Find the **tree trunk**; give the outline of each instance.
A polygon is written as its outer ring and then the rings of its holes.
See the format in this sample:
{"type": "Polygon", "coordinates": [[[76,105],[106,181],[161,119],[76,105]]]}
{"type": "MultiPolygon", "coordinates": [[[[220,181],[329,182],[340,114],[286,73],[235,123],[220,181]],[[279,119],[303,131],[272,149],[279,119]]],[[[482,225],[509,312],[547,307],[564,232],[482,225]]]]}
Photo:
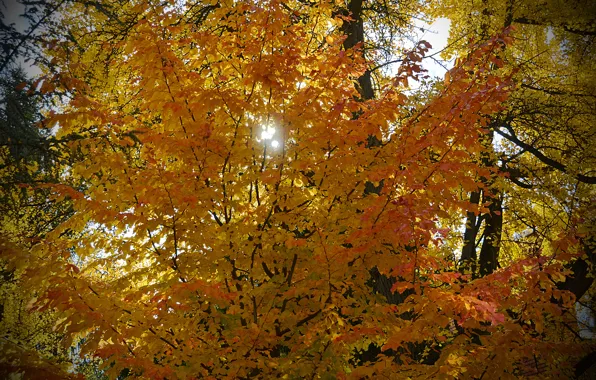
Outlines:
{"type": "MultiPolygon", "coordinates": [[[[477,224],[477,218],[475,212],[468,211],[467,214],[464,236],[464,241],[461,258],[461,271],[467,273],[471,273],[474,278],[476,274],[476,263],[477,259],[476,250],[476,240],[478,232],[480,228],[480,223],[477,224]]],[[[470,203],[478,205],[480,200],[480,190],[471,192],[470,197],[470,203]]]]}
{"type": "MultiPolygon", "coordinates": [[[[343,16],[350,17],[352,20],[348,22],[345,20],[342,26],[342,32],[347,36],[343,43],[343,47],[347,50],[353,48],[358,44],[363,45],[364,43],[364,28],[362,14],[362,10],[363,0],[351,0],[347,7],[340,12],[343,16]]],[[[366,70],[364,74],[358,78],[357,88],[362,100],[374,99],[374,93],[372,85],[370,70],[366,70]]],[[[365,53],[362,45],[362,51],[363,59],[365,53]]]]}
{"type": "MultiPolygon", "coordinates": [[[[485,223],[484,238],[479,257],[479,273],[480,277],[493,273],[499,266],[498,259],[501,238],[503,217],[502,216],[502,195],[500,194],[495,195],[486,195],[486,201],[490,203],[489,205],[489,213],[485,215],[485,223]]],[[[490,190],[485,193],[489,194],[490,190]]]]}

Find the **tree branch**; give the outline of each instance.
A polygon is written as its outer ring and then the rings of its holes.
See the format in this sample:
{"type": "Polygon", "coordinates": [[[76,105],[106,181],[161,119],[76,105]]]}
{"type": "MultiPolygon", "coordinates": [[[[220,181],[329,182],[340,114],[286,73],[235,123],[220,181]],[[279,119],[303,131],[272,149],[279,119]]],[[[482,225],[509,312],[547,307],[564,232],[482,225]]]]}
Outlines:
{"type": "MultiPolygon", "coordinates": [[[[550,158],[545,155],[540,151],[531,145],[524,142],[515,136],[513,129],[509,126],[504,127],[511,133],[509,134],[502,131],[498,128],[494,128],[495,132],[515,144],[534,155],[538,159],[545,164],[564,173],[568,173],[567,167],[563,164],[555,160],[550,158]]],[[[592,184],[596,184],[596,177],[583,175],[584,174],[578,174],[574,177],[581,182],[592,184]]]]}

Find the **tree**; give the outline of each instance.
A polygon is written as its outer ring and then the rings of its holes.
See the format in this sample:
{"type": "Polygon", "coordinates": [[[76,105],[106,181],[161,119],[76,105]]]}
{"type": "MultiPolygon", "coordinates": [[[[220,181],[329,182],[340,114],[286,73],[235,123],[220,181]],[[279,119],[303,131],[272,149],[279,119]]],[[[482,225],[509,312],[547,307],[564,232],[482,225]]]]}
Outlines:
{"type": "MultiPolygon", "coordinates": [[[[506,64],[520,68],[515,78],[519,85],[512,95],[506,109],[493,117],[491,132],[506,141],[490,160],[500,162],[501,170],[507,174],[515,190],[533,189],[517,198],[528,199],[537,187],[551,195],[548,199],[560,204],[555,212],[567,213],[569,220],[574,212],[582,212],[586,207],[585,200],[593,198],[593,185],[596,179],[591,172],[594,165],[591,143],[591,128],[595,115],[593,111],[594,104],[593,83],[590,69],[594,62],[589,27],[590,21],[585,15],[590,15],[581,4],[570,8],[560,9],[556,2],[541,4],[527,3],[523,5],[514,1],[504,2],[480,2],[463,7],[453,6],[446,2],[439,2],[435,10],[438,14],[450,17],[453,22],[453,42],[450,53],[466,48],[457,39],[463,35],[479,35],[482,39],[504,26],[513,25],[520,29],[519,34],[524,37],[516,39],[514,44],[499,56],[506,64]],[[543,10],[540,21],[529,21],[538,7],[543,10]],[[565,182],[567,195],[560,192],[561,181],[565,182]],[[578,28],[572,28],[562,18],[573,21],[578,28]],[[468,16],[471,12],[483,16],[474,19],[468,16]],[[533,180],[527,181],[529,171],[533,180]]],[[[470,256],[470,252],[464,252],[463,256],[470,256]]]]}
{"type": "Polygon", "coordinates": [[[47,200],[50,193],[47,189],[34,186],[29,187],[25,186],[41,183],[50,183],[59,181],[60,171],[59,162],[64,162],[64,158],[56,149],[56,143],[47,129],[38,128],[38,124],[44,119],[41,113],[43,101],[39,94],[28,94],[24,87],[31,84],[22,68],[9,70],[0,80],[0,170],[2,177],[0,184],[0,212],[2,216],[2,233],[13,235],[13,241],[26,242],[22,239],[33,239],[52,229],[62,221],[66,219],[71,211],[68,202],[57,203],[47,200]]]}
{"type": "MultiPolygon", "coordinates": [[[[51,179],[54,173],[52,161],[53,155],[45,149],[45,136],[34,124],[40,120],[40,104],[39,97],[28,96],[22,88],[27,80],[21,68],[8,71],[0,80],[1,107],[0,112],[0,170],[2,177],[0,184],[0,212],[2,216],[0,226],[0,250],[5,251],[16,251],[15,242],[25,246],[60,222],[64,218],[69,206],[56,204],[47,200],[48,190],[28,188],[27,184],[46,182],[51,179]]],[[[64,350],[60,349],[61,334],[51,331],[56,319],[52,313],[28,313],[26,306],[33,294],[19,290],[19,274],[4,261],[0,261],[0,329],[2,357],[0,361],[0,373],[7,379],[10,373],[20,373],[28,377],[53,378],[64,373],[56,362],[65,361],[64,350]]]]}
{"type": "MultiPolygon", "coordinates": [[[[0,80],[0,132],[0,171],[2,179],[0,183],[0,251],[18,254],[19,250],[30,247],[61,223],[68,219],[72,212],[71,203],[67,200],[56,202],[51,199],[51,190],[40,185],[67,180],[60,177],[67,161],[56,149],[60,144],[47,130],[38,128],[37,124],[42,123],[43,97],[23,88],[32,84],[21,68],[7,70],[0,80]]],[[[2,355],[0,362],[0,374],[5,378],[21,375],[27,378],[49,379],[54,378],[69,378],[68,369],[74,364],[79,373],[92,374],[97,371],[95,360],[78,357],[59,343],[64,335],[52,329],[58,320],[53,311],[29,312],[30,301],[36,294],[36,289],[22,289],[21,271],[2,259],[0,265],[0,348],[2,355]]]]}
{"type": "MultiPolygon", "coordinates": [[[[506,176],[506,180],[495,184],[494,191],[498,192],[500,214],[482,215],[477,222],[475,215],[469,214],[462,259],[471,261],[472,271],[477,260],[476,247],[482,239],[479,261],[480,273],[487,264],[483,252],[491,252],[492,270],[501,264],[507,265],[513,257],[526,254],[556,254],[556,248],[550,244],[558,234],[564,234],[573,229],[581,230],[582,240],[587,257],[569,266],[571,274],[564,283],[559,283],[558,288],[572,291],[579,301],[592,284],[589,267],[594,263],[593,244],[594,155],[593,132],[595,98],[592,70],[595,61],[593,53],[592,4],[578,2],[568,7],[555,2],[538,3],[509,1],[505,2],[475,2],[462,7],[445,1],[435,4],[436,13],[450,18],[453,24],[451,53],[465,48],[456,39],[464,35],[488,36],[506,25],[516,26],[518,36],[510,48],[500,54],[503,64],[521,68],[514,78],[518,85],[509,98],[506,108],[492,117],[491,128],[494,134],[504,140],[490,158],[506,176]],[[486,237],[492,235],[497,244],[492,244],[486,237]],[[474,18],[468,16],[473,13],[483,16],[474,18]]],[[[479,203],[481,190],[470,194],[470,202],[479,203]]]]}
{"type": "MultiPolygon", "coordinates": [[[[509,262],[475,277],[462,271],[453,254],[455,230],[449,230],[468,212],[486,214],[496,201],[472,204],[464,199],[467,192],[491,190],[501,181],[486,136],[513,88],[517,68],[502,64],[502,51],[513,39],[506,31],[471,46],[429,96],[408,96],[408,82],[422,78],[420,63],[429,46],[423,41],[405,53],[395,75],[371,74],[382,62],[366,42],[363,31],[377,11],[395,16],[393,1],[376,9],[356,0],[343,4],[296,1],[163,3],[150,1],[105,8],[77,3],[60,18],[66,37],[49,42],[52,70],[34,87],[69,97],[63,108],[48,115],[47,126],[58,129],[54,138],[63,155],[85,158],[68,162],[64,182],[43,185],[56,201],[68,199],[74,213],[25,250],[3,252],[5,260],[22,271],[23,285],[37,292],[34,310],[52,310],[62,317],[55,329],[65,334],[65,346],[82,337],[81,353],[103,358],[108,377],[125,375],[149,378],[270,378],[286,375],[293,378],[429,377],[507,378],[524,372],[522,360],[536,354],[564,376],[578,359],[574,355],[591,344],[573,341],[563,329],[574,297],[560,285],[582,252],[581,231],[570,229],[558,236],[546,236],[557,255],[514,251],[509,262]]],[[[390,17],[385,24],[390,30],[404,24],[390,17]]]]}

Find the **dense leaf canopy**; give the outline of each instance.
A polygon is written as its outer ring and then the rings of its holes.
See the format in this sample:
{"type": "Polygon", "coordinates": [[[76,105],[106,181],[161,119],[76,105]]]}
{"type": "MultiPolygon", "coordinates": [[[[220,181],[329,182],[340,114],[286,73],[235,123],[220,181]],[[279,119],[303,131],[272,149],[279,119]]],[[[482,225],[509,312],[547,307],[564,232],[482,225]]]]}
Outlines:
{"type": "Polygon", "coordinates": [[[32,49],[27,49],[25,37],[3,46],[14,54],[36,54],[44,73],[31,84],[15,73],[4,88],[1,125],[7,137],[0,140],[1,210],[8,210],[0,221],[4,339],[0,369],[33,377],[72,377],[76,371],[90,378],[207,379],[240,378],[515,378],[537,374],[560,379],[583,373],[596,345],[580,334],[575,301],[590,302],[594,238],[596,81],[593,21],[581,9],[561,11],[555,0],[538,20],[531,1],[345,1],[100,1],[39,2],[40,11],[30,12],[32,49]],[[416,38],[417,17],[440,17],[451,19],[451,41],[443,56],[457,59],[442,79],[429,78],[423,67],[431,45],[416,38]],[[28,342],[29,331],[41,332],[41,343],[28,342]]]}

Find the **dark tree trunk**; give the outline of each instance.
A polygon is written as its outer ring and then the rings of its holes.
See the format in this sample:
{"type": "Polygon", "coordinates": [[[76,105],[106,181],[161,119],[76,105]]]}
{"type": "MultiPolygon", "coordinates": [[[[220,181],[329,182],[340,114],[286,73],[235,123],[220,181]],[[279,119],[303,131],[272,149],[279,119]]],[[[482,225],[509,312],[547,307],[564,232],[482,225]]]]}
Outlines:
{"type": "MultiPolygon", "coordinates": [[[[480,205],[480,196],[482,192],[483,204],[488,204],[489,210],[488,214],[483,214],[479,220],[473,212],[467,212],[466,228],[464,234],[464,244],[462,249],[461,264],[462,262],[461,270],[464,272],[471,272],[472,278],[481,277],[494,272],[499,267],[498,260],[502,228],[502,192],[494,193],[499,190],[494,188],[495,177],[491,175],[490,177],[481,177],[480,181],[483,185],[483,189],[474,191],[470,195],[470,203],[480,205]],[[476,252],[476,241],[482,222],[484,222],[483,240],[479,257],[476,252]],[[479,266],[479,272],[476,271],[479,266]]],[[[485,168],[491,168],[496,164],[492,154],[493,148],[492,144],[494,133],[492,130],[489,134],[479,136],[485,149],[481,156],[481,166],[485,168]]]]}
{"type": "MultiPolygon", "coordinates": [[[[343,47],[347,50],[353,48],[359,44],[364,45],[364,28],[362,14],[362,10],[363,0],[351,0],[347,7],[341,11],[342,16],[350,17],[352,20],[348,22],[344,21],[342,28],[342,32],[347,36],[343,43],[343,47]]],[[[362,100],[374,99],[374,93],[372,84],[370,71],[367,70],[363,75],[358,78],[358,83],[357,88],[362,100]]],[[[362,45],[362,54],[364,58],[364,50],[362,45]]]]}
{"type": "Polygon", "coordinates": [[[499,267],[498,258],[500,247],[503,217],[502,214],[502,196],[499,194],[495,196],[491,195],[486,196],[486,201],[489,202],[489,213],[484,216],[485,222],[484,238],[479,257],[479,275],[482,277],[492,273],[499,267]]]}
{"type": "MultiPolygon", "coordinates": [[[[476,263],[477,259],[476,250],[476,240],[480,225],[477,221],[478,218],[474,212],[467,212],[466,224],[465,228],[463,245],[461,259],[461,271],[467,273],[471,273],[473,277],[475,277],[476,271],[476,263]]],[[[480,190],[471,192],[470,197],[470,203],[478,205],[480,200],[480,190]]]]}

